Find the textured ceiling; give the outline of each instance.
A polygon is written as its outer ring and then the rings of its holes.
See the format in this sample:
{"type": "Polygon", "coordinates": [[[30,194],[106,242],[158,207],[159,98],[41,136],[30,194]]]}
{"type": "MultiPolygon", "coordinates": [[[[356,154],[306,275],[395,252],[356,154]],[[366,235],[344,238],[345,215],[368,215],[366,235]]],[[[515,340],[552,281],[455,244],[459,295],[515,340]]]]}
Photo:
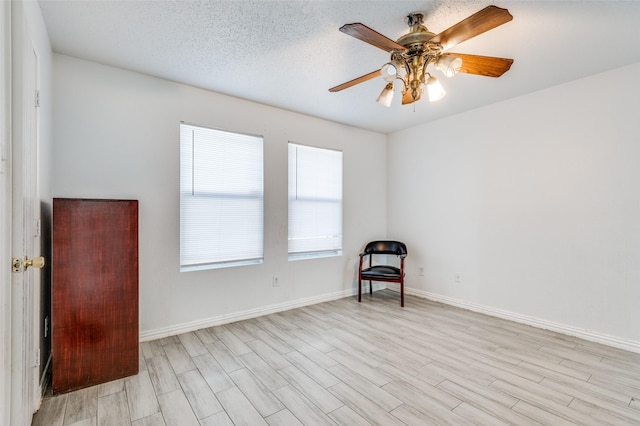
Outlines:
{"type": "Polygon", "coordinates": [[[42,12],[55,52],[127,69],[306,114],[380,132],[387,133],[604,71],[640,61],[640,1],[400,1],[299,0],[281,1],[164,1],[40,0],[42,12]],[[451,51],[515,59],[511,69],[499,79],[463,74],[448,79],[436,72],[448,95],[437,104],[422,100],[412,105],[401,105],[398,89],[392,106],[388,109],[374,101],[384,86],[383,80],[377,78],[337,93],[327,92],[329,88],[380,68],[389,58],[388,53],[342,33],[337,29],[345,23],[360,22],[395,40],[409,30],[403,19],[410,12],[420,11],[426,15],[425,24],[433,33],[438,33],[490,4],[507,8],[514,17],[512,21],[457,46],[451,51]]]}

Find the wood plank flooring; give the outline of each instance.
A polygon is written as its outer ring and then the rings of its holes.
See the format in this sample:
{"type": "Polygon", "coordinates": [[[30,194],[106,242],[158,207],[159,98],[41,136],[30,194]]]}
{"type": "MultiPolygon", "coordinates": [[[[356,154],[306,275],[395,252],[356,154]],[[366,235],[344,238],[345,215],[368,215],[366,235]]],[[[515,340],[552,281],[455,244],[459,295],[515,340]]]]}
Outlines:
{"type": "Polygon", "coordinates": [[[640,355],[409,296],[404,309],[399,306],[399,295],[388,289],[364,296],[360,304],[352,297],[193,332],[141,344],[139,375],[66,394],[46,398],[32,425],[133,425],[271,425],[521,425],[640,425],[640,355]]]}

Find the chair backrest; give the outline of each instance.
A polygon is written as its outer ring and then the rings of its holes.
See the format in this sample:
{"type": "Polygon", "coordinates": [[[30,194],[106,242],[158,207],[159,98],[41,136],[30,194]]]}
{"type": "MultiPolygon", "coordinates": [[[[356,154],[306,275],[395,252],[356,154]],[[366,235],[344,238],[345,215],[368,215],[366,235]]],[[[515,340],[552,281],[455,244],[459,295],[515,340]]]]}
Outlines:
{"type": "Polygon", "coordinates": [[[407,249],[405,244],[401,242],[397,241],[384,241],[375,241],[369,242],[366,246],[364,250],[364,254],[368,255],[375,254],[391,254],[399,256],[407,256],[407,249]]]}

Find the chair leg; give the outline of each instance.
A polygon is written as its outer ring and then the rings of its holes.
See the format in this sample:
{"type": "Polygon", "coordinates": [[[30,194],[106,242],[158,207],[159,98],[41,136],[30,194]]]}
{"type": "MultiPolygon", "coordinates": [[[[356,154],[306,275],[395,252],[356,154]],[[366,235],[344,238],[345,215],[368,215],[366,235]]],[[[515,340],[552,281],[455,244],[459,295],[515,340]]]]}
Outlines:
{"type": "Polygon", "coordinates": [[[370,296],[371,294],[372,296],[372,281],[369,281],[370,296]]]}
{"type": "Polygon", "coordinates": [[[362,284],[362,281],[360,277],[359,276],[358,285],[358,302],[361,302],[362,284]]]}
{"type": "Polygon", "coordinates": [[[401,307],[404,307],[404,281],[403,279],[400,283],[401,303],[401,307]]]}

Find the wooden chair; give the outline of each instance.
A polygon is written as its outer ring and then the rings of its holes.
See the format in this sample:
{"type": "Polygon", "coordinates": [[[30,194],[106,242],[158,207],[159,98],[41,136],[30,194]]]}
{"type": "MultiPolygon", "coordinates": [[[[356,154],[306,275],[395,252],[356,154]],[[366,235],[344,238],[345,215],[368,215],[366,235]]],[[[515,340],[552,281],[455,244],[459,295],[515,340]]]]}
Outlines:
{"type": "Polygon", "coordinates": [[[372,281],[400,283],[401,307],[404,307],[404,260],[407,255],[407,249],[404,243],[397,241],[372,241],[367,244],[363,252],[359,254],[360,258],[359,262],[358,283],[358,302],[361,302],[362,288],[362,280],[369,280],[370,294],[372,294],[372,281]],[[400,261],[399,268],[395,266],[383,264],[373,264],[373,258],[380,255],[395,255],[399,257],[400,261]],[[368,267],[364,265],[366,256],[369,256],[368,267]]]}

